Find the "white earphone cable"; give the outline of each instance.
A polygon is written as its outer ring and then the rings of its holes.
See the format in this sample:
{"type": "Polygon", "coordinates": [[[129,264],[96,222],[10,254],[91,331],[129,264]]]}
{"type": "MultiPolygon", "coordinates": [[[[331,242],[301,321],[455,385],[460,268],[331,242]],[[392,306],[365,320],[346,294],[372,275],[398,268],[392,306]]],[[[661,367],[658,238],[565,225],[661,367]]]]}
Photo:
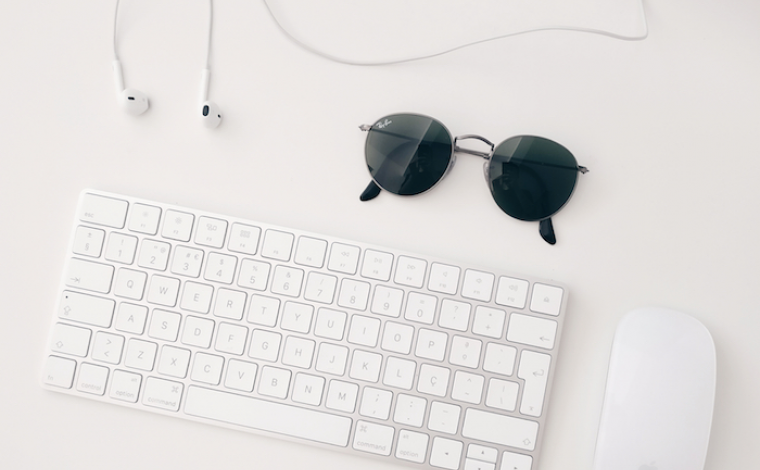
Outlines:
{"type": "Polygon", "coordinates": [[[565,26],[555,26],[535,28],[506,34],[471,42],[430,54],[419,56],[415,56],[394,60],[372,62],[347,59],[326,53],[306,44],[298,39],[285,28],[273,12],[267,0],[262,0],[269,14],[281,31],[292,41],[300,47],[314,54],[332,61],[348,65],[365,66],[393,65],[436,57],[468,47],[492,41],[534,32],[547,31],[566,31],[596,34],[626,41],[638,41],[646,39],[649,33],[648,25],[644,5],[644,0],[640,0],[640,8],[644,30],[642,34],[630,36],[623,35],[608,31],[592,28],[565,26]]]}
{"type": "MultiPolygon", "coordinates": [[[[213,0],[209,0],[209,8],[208,31],[206,50],[205,68],[210,69],[210,63],[211,45],[213,21],[213,0]]],[[[114,60],[118,61],[117,42],[117,29],[118,15],[120,0],[116,0],[114,14],[113,37],[113,46],[114,60]]]]}

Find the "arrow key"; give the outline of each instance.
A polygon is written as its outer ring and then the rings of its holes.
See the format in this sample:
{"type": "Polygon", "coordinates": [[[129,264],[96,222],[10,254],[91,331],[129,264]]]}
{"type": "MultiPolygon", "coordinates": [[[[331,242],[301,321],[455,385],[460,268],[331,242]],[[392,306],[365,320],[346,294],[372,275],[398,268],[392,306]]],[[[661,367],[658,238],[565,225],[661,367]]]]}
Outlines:
{"type": "Polygon", "coordinates": [[[463,447],[463,443],[459,441],[438,437],[434,437],[429,464],[433,466],[451,470],[455,470],[459,468],[460,459],[463,447]]]}

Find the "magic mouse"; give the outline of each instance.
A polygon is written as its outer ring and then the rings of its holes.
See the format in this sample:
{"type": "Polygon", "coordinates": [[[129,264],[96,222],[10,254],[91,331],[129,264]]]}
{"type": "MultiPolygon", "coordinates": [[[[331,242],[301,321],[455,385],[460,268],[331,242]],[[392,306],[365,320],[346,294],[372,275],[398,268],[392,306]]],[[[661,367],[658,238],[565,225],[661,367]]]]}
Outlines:
{"type": "Polygon", "coordinates": [[[611,353],[605,394],[597,440],[593,470],[703,470],[708,446],[713,410],[716,374],[716,360],[713,340],[705,326],[691,316],[674,310],[662,308],[645,308],[631,311],[622,318],[615,333],[611,353]]]}

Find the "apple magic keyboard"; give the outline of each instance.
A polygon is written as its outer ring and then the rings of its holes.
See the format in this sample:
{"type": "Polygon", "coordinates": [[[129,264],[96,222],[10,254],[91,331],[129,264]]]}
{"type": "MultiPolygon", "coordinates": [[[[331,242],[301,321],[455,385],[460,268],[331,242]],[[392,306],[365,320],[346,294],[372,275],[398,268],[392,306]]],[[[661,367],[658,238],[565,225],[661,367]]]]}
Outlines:
{"type": "Polygon", "coordinates": [[[381,459],[416,468],[483,470],[536,470],[567,300],[567,290],[556,283],[454,261],[121,195],[88,190],[81,193],[52,322],[41,380],[47,389],[129,407],[381,459]]]}

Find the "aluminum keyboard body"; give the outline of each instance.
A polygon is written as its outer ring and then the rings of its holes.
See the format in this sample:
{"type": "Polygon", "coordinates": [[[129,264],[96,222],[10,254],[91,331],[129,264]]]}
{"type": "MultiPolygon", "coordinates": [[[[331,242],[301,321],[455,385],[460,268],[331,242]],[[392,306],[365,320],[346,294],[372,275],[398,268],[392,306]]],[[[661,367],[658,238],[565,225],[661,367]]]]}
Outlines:
{"type": "Polygon", "coordinates": [[[89,190],[81,194],[43,366],[42,385],[48,389],[115,404],[321,446],[420,468],[536,470],[567,299],[567,290],[556,283],[442,259],[130,197],[89,190]]]}

